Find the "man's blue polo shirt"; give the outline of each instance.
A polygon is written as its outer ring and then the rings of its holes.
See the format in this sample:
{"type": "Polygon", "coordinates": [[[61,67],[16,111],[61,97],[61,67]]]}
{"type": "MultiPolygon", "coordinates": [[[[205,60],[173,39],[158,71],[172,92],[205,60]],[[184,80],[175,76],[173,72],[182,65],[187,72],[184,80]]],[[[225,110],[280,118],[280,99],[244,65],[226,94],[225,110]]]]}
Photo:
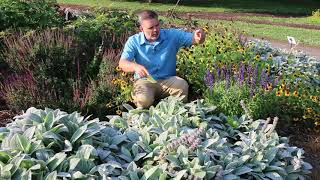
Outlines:
{"type": "Polygon", "coordinates": [[[176,75],[176,54],[181,46],[188,47],[192,45],[192,41],[193,33],[187,32],[181,30],[175,29],[161,29],[160,34],[158,38],[155,42],[151,43],[147,40],[142,32],[141,32],[130,37],[127,41],[121,56],[121,59],[125,59],[130,61],[134,61],[139,64],[143,65],[148,71],[153,78],[157,80],[161,79],[165,79],[176,75]]]}

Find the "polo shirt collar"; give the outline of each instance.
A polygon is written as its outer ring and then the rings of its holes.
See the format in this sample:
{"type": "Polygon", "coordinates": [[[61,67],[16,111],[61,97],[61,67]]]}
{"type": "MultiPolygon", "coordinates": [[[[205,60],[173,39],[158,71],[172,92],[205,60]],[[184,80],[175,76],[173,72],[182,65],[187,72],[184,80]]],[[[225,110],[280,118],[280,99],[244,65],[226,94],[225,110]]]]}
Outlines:
{"type": "MultiPolygon", "coordinates": [[[[165,32],[161,30],[160,29],[160,34],[158,38],[155,42],[157,43],[155,44],[158,44],[164,40],[165,40],[166,36],[165,38],[165,32]]],[[[145,37],[143,32],[140,32],[139,35],[140,36],[139,39],[140,45],[142,45],[146,43],[148,43],[148,42],[145,37]]]]}

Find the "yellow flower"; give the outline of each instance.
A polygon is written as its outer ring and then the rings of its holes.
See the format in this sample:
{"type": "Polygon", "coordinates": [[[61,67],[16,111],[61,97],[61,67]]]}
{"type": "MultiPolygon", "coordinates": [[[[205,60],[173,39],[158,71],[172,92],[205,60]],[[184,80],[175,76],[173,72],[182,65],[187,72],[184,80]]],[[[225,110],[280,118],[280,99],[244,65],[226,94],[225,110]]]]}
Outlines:
{"type": "Polygon", "coordinates": [[[287,90],[285,90],[285,96],[290,96],[290,92],[287,90]]]}
{"type": "Polygon", "coordinates": [[[299,92],[295,91],[293,92],[293,96],[298,97],[298,93],[299,92]]]}
{"type": "Polygon", "coordinates": [[[118,65],[116,68],[117,73],[118,72],[122,71],[121,70],[121,69],[118,65]]]}
{"type": "Polygon", "coordinates": [[[306,112],[309,113],[313,112],[313,109],[309,107],[309,108],[306,109],[306,112]]]}
{"type": "Polygon", "coordinates": [[[267,85],[266,90],[267,92],[272,90],[272,83],[269,82],[267,85]]]}
{"type": "Polygon", "coordinates": [[[317,96],[310,96],[310,99],[315,102],[317,102],[318,98],[317,96]]]}
{"type": "Polygon", "coordinates": [[[268,59],[268,60],[272,60],[273,59],[273,55],[271,54],[269,54],[268,59]]]}
{"type": "Polygon", "coordinates": [[[261,58],[259,54],[257,54],[254,59],[258,61],[259,59],[260,61],[260,57],[261,58]]]}
{"type": "Polygon", "coordinates": [[[107,103],[106,106],[106,107],[111,108],[112,106],[112,102],[111,101],[107,103]]]}
{"type": "Polygon", "coordinates": [[[124,72],[123,73],[122,71],[121,76],[126,76],[128,74],[124,72]]]}
{"type": "Polygon", "coordinates": [[[114,79],[113,78],[111,82],[113,83],[111,84],[117,84],[118,80],[119,79],[115,78],[114,79]]]}
{"type": "Polygon", "coordinates": [[[282,94],[282,90],[280,90],[276,92],[276,96],[281,96],[282,94]]]}
{"type": "Polygon", "coordinates": [[[116,112],[116,114],[121,115],[122,113],[122,111],[118,109],[116,112]]]}

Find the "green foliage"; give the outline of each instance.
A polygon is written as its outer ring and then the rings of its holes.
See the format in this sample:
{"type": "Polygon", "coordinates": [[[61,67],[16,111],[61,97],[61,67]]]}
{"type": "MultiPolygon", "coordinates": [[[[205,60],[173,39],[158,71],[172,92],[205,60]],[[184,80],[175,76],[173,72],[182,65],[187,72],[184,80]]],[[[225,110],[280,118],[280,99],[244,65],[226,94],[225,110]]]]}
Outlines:
{"type": "Polygon", "coordinates": [[[221,24],[216,24],[212,26],[203,27],[207,33],[206,41],[202,45],[194,46],[188,49],[183,49],[179,52],[178,56],[177,67],[178,74],[186,79],[189,83],[194,91],[198,91],[202,92],[205,87],[203,82],[203,78],[207,70],[212,70],[215,64],[219,63],[228,65],[242,61],[248,61],[253,59],[255,55],[251,52],[246,50],[238,39],[239,33],[230,28],[230,26],[221,24]]]}
{"type": "MultiPolygon", "coordinates": [[[[8,36],[4,38],[5,48],[1,56],[12,69],[15,74],[11,78],[7,77],[6,81],[1,86],[1,90],[7,102],[12,109],[21,110],[31,106],[61,108],[68,111],[80,110],[83,112],[93,114],[96,116],[104,117],[107,113],[115,112],[115,107],[107,107],[106,104],[116,98],[121,89],[113,87],[112,80],[117,77],[120,77],[120,73],[115,70],[118,63],[121,48],[129,33],[133,31],[134,27],[130,20],[130,16],[124,12],[112,11],[99,11],[98,15],[93,14],[80,16],[78,20],[64,29],[48,29],[41,31],[32,31],[15,35],[8,36]]],[[[117,106],[122,103],[122,100],[118,100],[117,106]]]]}
{"type": "Polygon", "coordinates": [[[63,22],[63,18],[59,14],[55,6],[54,5],[55,3],[51,1],[40,0],[36,1],[32,1],[10,0],[0,0],[0,25],[1,23],[0,32],[10,28],[32,29],[36,29],[50,27],[61,26],[63,22]]]}
{"type": "Polygon", "coordinates": [[[316,18],[320,18],[320,9],[318,9],[312,12],[312,17],[316,18]]]}

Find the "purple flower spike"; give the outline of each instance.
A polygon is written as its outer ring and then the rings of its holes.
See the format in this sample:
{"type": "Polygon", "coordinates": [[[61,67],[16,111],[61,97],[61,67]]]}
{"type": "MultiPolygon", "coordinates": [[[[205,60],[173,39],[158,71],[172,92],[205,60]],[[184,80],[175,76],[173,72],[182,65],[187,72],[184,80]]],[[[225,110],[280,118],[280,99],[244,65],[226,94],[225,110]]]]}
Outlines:
{"type": "Polygon", "coordinates": [[[214,84],[214,77],[213,73],[210,72],[210,70],[207,70],[205,75],[204,80],[205,84],[212,89],[212,88],[214,84]]]}

